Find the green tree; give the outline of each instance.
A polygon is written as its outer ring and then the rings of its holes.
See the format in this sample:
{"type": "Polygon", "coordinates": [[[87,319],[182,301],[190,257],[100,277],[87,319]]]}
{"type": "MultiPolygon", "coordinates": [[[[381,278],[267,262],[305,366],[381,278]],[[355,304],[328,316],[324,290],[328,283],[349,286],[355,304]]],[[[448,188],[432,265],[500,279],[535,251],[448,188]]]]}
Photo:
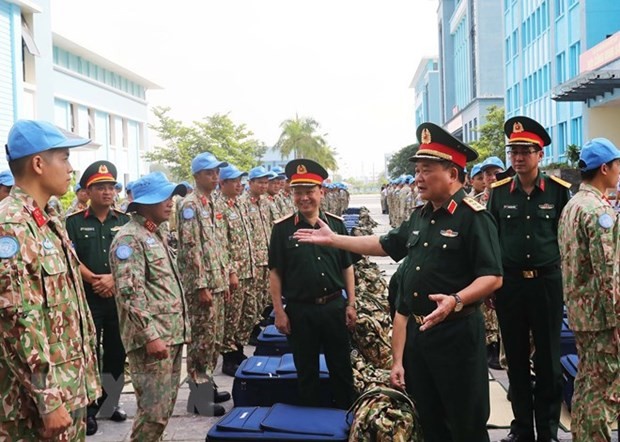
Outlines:
{"type": "Polygon", "coordinates": [[[475,161],[478,163],[491,156],[496,156],[500,158],[505,162],[505,144],[504,123],[505,115],[503,107],[494,106],[490,106],[487,111],[486,122],[482,125],[474,129],[480,135],[478,140],[468,143],[479,153],[479,158],[475,161]]]}
{"type": "Polygon", "coordinates": [[[216,114],[204,118],[200,121],[195,121],[190,125],[185,125],[179,120],[173,118],[169,115],[170,107],[155,107],[153,111],[158,122],[149,127],[156,131],[164,146],[155,146],[155,150],[146,154],[145,158],[150,161],[160,163],[168,168],[176,180],[191,179],[191,161],[197,154],[207,151],[212,153],[220,160],[230,162],[242,170],[247,170],[259,164],[260,159],[266,150],[266,146],[261,142],[253,138],[253,133],[243,124],[235,124],[228,115],[216,114]]]}
{"type": "Polygon", "coordinates": [[[387,170],[389,176],[393,178],[405,174],[409,174],[413,173],[413,164],[408,159],[415,154],[419,147],[419,144],[415,143],[402,148],[392,156],[388,163],[387,170]]]}
{"type": "Polygon", "coordinates": [[[300,117],[296,115],[294,119],[288,119],[280,123],[281,133],[275,147],[281,154],[283,159],[287,157],[293,152],[295,158],[302,158],[311,159],[317,161],[327,169],[333,170],[337,170],[336,151],[329,146],[325,138],[327,134],[319,134],[320,125],[317,121],[309,117],[300,117]]]}
{"type": "Polygon", "coordinates": [[[577,166],[577,165],[579,161],[581,149],[580,147],[574,144],[571,144],[567,146],[566,155],[566,157],[570,166],[573,167],[577,166]]]}

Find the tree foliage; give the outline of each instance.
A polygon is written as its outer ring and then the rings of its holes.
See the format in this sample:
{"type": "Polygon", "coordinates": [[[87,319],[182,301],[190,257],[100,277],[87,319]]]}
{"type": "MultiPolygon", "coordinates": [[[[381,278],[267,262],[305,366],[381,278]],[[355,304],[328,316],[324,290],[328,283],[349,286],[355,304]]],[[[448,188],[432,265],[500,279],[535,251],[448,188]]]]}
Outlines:
{"type": "Polygon", "coordinates": [[[567,145],[566,156],[569,166],[573,167],[577,166],[580,157],[581,149],[580,147],[574,144],[567,145]]]}
{"type": "Polygon", "coordinates": [[[261,142],[253,138],[253,132],[246,128],[245,124],[235,124],[227,114],[215,114],[194,122],[189,126],[169,116],[170,108],[166,107],[155,107],[153,111],[158,122],[149,127],[156,131],[164,145],[155,147],[154,151],[148,153],[144,156],[149,161],[158,162],[168,167],[175,180],[189,180],[191,176],[191,161],[198,154],[207,151],[212,153],[220,160],[229,162],[242,170],[247,170],[259,164],[260,159],[266,151],[266,146],[261,142]]]}
{"type": "Polygon", "coordinates": [[[474,129],[480,134],[478,140],[468,144],[478,152],[479,156],[475,163],[478,163],[491,156],[496,156],[500,158],[505,162],[505,138],[504,127],[505,113],[503,107],[493,106],[489,106],[486,118],[486,122],[482,125],[474,129]]]}
{"type": "Polygon", "coordinates": [[[392,156],[388,163],[387,170],[390,177],[394,178],[403,174],[411,174],[413,171],[413,164],[408,159],[415,154],[419,147],[419,144],[415,143],[402,148],[392,156]]]}
{"type": "Polygon", "coordinates": [[[336,151],[329,146],[325,138],[327,134],[319,134],[320,124],[312,118],[308,117],[300,117],[296,115],[294,119],[288,119],[282,122],[280,126],[282,132],[274,148],[279,151],[284,159],[293,153],[295,158],[302,158],[311,159],[318,162],[327,169],[333,170],[337,170],[336,151]]]}

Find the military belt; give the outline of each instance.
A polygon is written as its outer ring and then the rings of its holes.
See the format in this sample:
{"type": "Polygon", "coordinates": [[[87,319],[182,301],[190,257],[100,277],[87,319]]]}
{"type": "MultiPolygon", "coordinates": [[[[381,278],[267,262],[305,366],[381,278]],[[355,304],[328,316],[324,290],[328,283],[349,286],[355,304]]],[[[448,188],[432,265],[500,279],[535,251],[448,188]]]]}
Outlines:
{"type": "Polygon", "coordinates": [[[504,267],[504,271],[507,276],[509,276],[526,279],[533,279],[550,274],[554,273],[560,269],[560,265],[556,263],[556,264],[545,266],[528,268],[522,269],[523,268],[504,267]]]}
{"type": "Polygon", "coordinates": [[[327,295],[320,297],[316,298],[302,299],[287,299],[288,302],[299,303],[311,304],[322,305],[326,304],[342,296],[342,289],[333,292],[327,295]]]}
{"type": "MultiPolygon", "coordinates": [[[[453,312],[448,315],[442,322],[448,322],[454,320],[463,318],[468,316],[472,314],[478,310],[478,304],[472,305],[464,306],[462,310],[458,312],[453,312]]],[[[422,325],[424,322],[424,315],[411,314],[410,316],[418,325],[422,325]]]]}

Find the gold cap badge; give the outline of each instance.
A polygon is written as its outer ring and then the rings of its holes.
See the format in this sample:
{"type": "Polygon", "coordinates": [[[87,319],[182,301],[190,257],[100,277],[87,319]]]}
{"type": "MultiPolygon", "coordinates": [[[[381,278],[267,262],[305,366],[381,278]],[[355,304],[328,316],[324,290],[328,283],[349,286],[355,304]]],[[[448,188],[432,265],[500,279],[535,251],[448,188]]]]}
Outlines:
{"type": "Polygon", "coordinates": [[[307,170],[305,166],[301,164],[297,166],[297,171],[296,169],[297,174],[306,174],[307,172],[307,170]]]}
{"type": "Polygon", "coordinates": [[[101,174],[106,174],[108,173],[108,169],[107,166],[102,164],[103,165],[100,165],[98,172],[101,174]]]}
{"type": "Polygon", "coordinates": [[[430,131],[426,128],[425,127],[422,131],[421,136],[421,140],[422,144],[430,144],[431,142],[431,135],[430,131]]]}
{"type": "Polygon", "coordinates": [[[524,131],[524,129],[521,123],[519,122],[515,122],[513,125],[513,133],[519,133],[524,131]]]}

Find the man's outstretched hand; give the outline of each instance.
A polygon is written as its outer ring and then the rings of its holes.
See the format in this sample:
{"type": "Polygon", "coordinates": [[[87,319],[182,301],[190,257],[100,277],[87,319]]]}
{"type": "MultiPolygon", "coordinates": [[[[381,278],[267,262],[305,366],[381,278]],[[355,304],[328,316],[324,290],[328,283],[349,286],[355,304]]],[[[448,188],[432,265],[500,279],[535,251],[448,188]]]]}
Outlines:
{"type": "Polygon", "coordinates": [[[308,243],[326,246],[331,246],[335,234],[325,222],[319,218],[318,221],[319,229],[301,229],[297,230],[294,234],[295,239],[302,243],[308,243]]]}

